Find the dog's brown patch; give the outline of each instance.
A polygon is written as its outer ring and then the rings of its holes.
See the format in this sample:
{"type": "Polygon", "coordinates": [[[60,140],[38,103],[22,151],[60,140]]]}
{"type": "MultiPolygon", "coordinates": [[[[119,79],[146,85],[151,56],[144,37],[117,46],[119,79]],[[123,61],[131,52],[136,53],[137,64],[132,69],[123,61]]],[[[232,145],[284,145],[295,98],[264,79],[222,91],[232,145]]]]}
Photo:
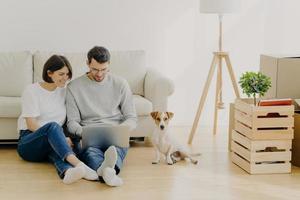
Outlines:
{"type": "Polygon", "coordinates": [[[169,119],[173,118],[174,114],[175,113],[170,112],[166,112],[167,115],[169,119]]]}
{"type": "Polygon", "coordinates": [[[151,115],[154,120],[157,126],[158,124],[159,126],[160,120],[161,122],[161,118],[160,115],[161,117],[161,112],[157,111],[153,111],[155,112],[151,112],[151,115]]]}
{"type": "Polygon", "coordinates": [[[155,120],[159,113],[158,111],[154,111],[150,113],[152,118],[155,120]]]}

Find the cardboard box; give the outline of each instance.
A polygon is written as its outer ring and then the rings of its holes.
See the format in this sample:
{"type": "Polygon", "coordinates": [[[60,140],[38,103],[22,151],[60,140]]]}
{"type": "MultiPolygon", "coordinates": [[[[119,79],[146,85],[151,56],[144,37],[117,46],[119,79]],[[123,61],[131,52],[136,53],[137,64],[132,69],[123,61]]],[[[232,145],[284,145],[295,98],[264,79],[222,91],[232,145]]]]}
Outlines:
{"type": "Polygon", "coordinates": [[[292,165],[300,167],[300,112],[298,111],[296,111],[294,117],[294,138],[292,142],[292,165]]]}
{"type": "Polygon", "coordinates": [[[300,56],[283,56],[261,55],[260,60],[260,71],[271,78],[272,86],[269,90],[264,97],[269,98],[285,98],[300,99],[300,88],[299,90],[300,82],[300,56]]]}

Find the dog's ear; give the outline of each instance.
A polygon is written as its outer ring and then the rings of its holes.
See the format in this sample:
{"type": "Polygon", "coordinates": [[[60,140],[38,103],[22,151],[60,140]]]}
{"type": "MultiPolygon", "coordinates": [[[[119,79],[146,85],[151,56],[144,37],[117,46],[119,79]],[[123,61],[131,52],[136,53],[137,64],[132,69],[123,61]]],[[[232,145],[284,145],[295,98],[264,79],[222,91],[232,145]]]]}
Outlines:
{"type": "Polygon", "coordinates": [[[170,112],[166,112],[167,115],[169,119],[173,118],[174,114],[175,113],[170,112]]]}
{"type": "Polygon", "coordinates": [[[150,113],[153,119],[157,119],[156,118],[158,114],[158,111],[154,111],[150,113]]]}

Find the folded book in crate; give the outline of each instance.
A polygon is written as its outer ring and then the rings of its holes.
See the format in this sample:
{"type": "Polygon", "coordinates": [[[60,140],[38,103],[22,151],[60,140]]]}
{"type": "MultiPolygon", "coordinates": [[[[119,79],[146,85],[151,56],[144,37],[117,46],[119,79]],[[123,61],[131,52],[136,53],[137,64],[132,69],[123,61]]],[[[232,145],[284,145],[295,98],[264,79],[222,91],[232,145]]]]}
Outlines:
{"type": "Polygon", "coordinates": [[[258,106],[279,106],[288,105],[292,105],[293,101],[291,98],[287,98],[283,99],[269,99],[261,100],[258,102],[258,106]]]}

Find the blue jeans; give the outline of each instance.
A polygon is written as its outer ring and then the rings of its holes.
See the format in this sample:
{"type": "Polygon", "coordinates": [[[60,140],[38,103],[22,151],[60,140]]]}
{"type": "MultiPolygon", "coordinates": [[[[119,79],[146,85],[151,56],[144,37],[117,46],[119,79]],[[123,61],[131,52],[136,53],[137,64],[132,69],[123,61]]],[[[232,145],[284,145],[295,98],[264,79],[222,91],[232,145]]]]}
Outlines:
{"type": "Polygon", "coordinates": [[[58,124],[54,122],[50,122],[41,127],[37,131],[33,132],[29,130],[21,130],[20,133],[19,141],[17,150],[21,158],[27,161],[36,162],[40,162],[44,161],[49,160],[54,164],[61,179],[64,177],[64,172],[68,169],[74,167],[65,160],[67,156],[74,153],[67,143],[62,127],[58,124]]]}
{"type": "MultiPolygon", "coordinates": [[[[96,171],[101,165],[104,160],[104,152],[108,149],[101,149],[97,147],[89,147],[85,149],[80,153],[80,159],[87,165],[91,168],[96,171]]],[[[128,148],[126,148],[116,147],[118,157],[117,158],[117,162],[115,166],[116,173],[119,174],[120,171],[123,165],[123,162],[127,154],[128,150],[128,148]]]]}

